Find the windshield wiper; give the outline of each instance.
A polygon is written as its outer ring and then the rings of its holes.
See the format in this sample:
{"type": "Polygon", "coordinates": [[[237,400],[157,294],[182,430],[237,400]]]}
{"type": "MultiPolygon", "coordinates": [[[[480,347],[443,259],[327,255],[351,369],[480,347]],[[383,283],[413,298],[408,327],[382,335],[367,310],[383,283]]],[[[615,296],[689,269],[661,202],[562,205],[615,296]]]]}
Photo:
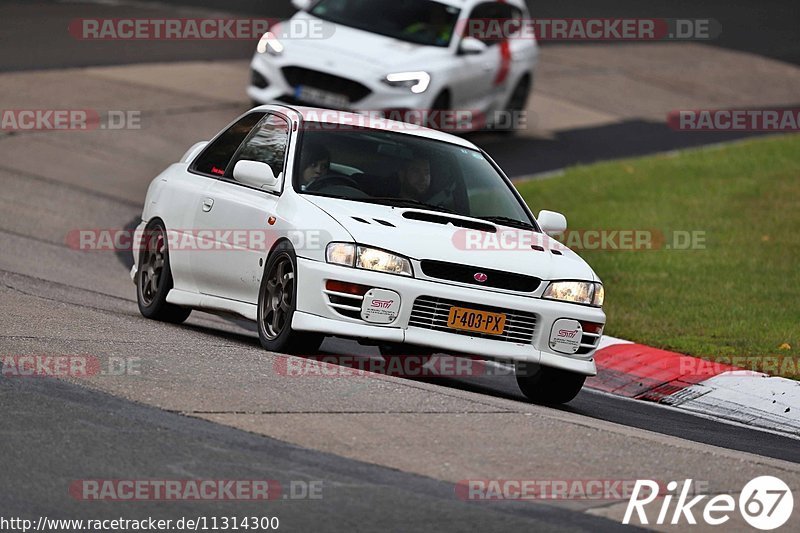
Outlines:
{"type": "Polygon", "coordinates": [[[517,228],[524,229],[536,230],[535,226],[534,226],[529,223],[520,220],[502,216],[491,216],[487,217],[477,217],[484,220],[517,228]]]}
{"type": "Polygon", "coordinates": [[[360,198],[356,200],[361,201],[382,204],[400,207],[414,207],[448,213],[455,214],[459,214],[458,212],[444,207],[428,204],[414,199],[390,197],[370,197],[368,198],[360,198]]]}

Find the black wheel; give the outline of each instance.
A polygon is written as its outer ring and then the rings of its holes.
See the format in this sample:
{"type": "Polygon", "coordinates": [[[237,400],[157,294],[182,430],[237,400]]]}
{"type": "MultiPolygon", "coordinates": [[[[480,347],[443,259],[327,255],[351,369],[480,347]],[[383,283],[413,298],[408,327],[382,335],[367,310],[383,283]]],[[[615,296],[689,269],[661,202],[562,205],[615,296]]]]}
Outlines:
{"type": "Polygon", "coordinates": [[[167,294],[173,287],[173,280],[170,267],[167,235],[163,222],[157,220],[146,226],[139,258],[137,281],[137,302],[141,314],[147,318],[173,323],[183,323],[191,313],[191,308],[177,306],[166,301],[167,294]]]}
{"type": "Polygon", "coordinates": [[[258,303],[258,328],[260,341],[263,347],[269,351],[309,355],[317,352],[324,336],[316,333],[294,331],[291,327],[292,318],[296,308],[297,293],[296,264],[296,256],[290,243],[284,242],[277,246],[268,259],[260,287],[258,303]]]}
{"type": "Polygon", "coordinates": [[[515,367],[516,380],[520,389],[527,398],[533,402],[553,405],[566,403],[575,398],[583,386],[586,376],[559,369],[526,363],[517,363],[515,367]]]}
{"type": "Polygon", "coordinates": [[[524,76],[517,84],[511,94],[505,109],[506,116],[502,119],[503,123],[492,128],[499,133],[511,133],[515,132],[516,119],[526,108],[530,92],[531,83],[529,76],[524,76]]]}

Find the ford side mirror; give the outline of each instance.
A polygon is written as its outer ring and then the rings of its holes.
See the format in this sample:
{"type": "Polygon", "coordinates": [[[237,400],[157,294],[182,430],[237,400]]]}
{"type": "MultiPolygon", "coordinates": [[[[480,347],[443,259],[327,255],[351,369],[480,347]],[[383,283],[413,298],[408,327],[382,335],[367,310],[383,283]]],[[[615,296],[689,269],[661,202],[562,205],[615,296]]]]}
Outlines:
{"type": "Polygon", "coordinates": [[[261,162],[246,160],[241,160],[236,163],[233,172],[233,176],[236,181],[249,186],[272,192],[277,191],[278,187],[278,180],[275,176],[271,168],[268,164],[261,162]]]}
{"type": "Polygon", "coordinates": [[[564,215],[557,212],[546,210],[541,210],[537,218],[537,221],[542,231],[546,234],[550,236],[564,232],[567,228],[567,221],[564,215]]]}
{"type": "Polygon", "coordinates": [[[463,55],[475,55],[480,54],[487,50],[487,45],[478,39],[473,37],[464,37],[461,41],[459,48],[459,53],[463,55]]]}

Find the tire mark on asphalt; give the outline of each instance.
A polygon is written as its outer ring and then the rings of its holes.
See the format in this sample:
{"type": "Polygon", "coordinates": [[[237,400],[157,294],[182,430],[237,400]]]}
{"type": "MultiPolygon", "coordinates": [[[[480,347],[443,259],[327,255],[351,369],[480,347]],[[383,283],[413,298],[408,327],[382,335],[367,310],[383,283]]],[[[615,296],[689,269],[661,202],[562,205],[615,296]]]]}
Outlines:
{"type": "Polygon", "coordinates": [[[0,171],[4,171],[10,174],[23,177],[53,185],[58,186],[104,200],[115,202],[130,207],[141,208],[141,202],[136,202],[94,190],[86,187],[65,182],[46,176],[26,171],[22,171],[16,168],[5,165],[0,165],[0,171]]]}

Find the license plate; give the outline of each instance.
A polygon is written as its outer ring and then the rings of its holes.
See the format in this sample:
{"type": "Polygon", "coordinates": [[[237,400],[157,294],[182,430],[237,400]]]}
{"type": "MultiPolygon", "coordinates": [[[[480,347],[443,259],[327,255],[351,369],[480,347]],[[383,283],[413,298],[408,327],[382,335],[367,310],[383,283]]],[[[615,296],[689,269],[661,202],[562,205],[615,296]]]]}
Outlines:
{"type": "Polygon", "coordinates": [[[458,307],[451,307],[448,319],[448,327],[455,329],[498,335],[502,334],[504,330],[506,315],[501,313],[495,313],[484,311],[458,307]]]}
{"type": "Polygon", "coordinates": [[[304,102],[326,107],[339,108],[345,108],[349,107],[349,99],[343,95],[307,86],[302,85],[295,87],[294,97],[304,102]]]}

